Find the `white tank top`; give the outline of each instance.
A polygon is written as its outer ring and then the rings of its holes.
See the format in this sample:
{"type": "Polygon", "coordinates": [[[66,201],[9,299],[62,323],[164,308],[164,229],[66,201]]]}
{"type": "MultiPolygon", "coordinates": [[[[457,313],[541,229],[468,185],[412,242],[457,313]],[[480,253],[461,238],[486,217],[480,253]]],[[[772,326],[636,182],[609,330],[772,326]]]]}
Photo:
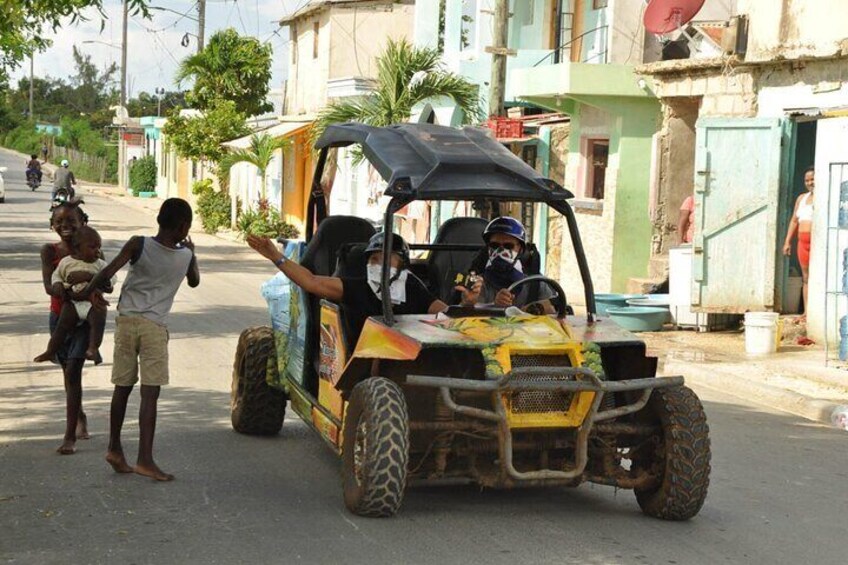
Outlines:
{"type": "Polygon", "coordinates": [[[121,315],[140,316],[162,325],[167,325],[167,318],[172,306],[175,295],[182,281],[186,276],[193,252],[187,248],[170,248],[162,245],[151,237],[144,237],[142,251],[138,261],[130,265],[128,275],[123,285],[117,309],[121,315]]]}
{"type": "Polygon", "coordinates": [[[796,217],[799,222],[811,222],[813,219],[813,214],[812,193],[807,192],[803,198],[797,209],[796,217]]]}

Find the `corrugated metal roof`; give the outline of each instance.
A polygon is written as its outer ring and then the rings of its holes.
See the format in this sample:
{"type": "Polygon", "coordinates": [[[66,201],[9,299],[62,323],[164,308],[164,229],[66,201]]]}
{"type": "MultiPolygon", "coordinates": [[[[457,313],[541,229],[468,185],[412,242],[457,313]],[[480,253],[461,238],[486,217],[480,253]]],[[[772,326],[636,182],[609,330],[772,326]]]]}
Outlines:
{"type": "Polygon", "coordinates": [[[284,138],[292,135],[309,126],[313,122],[309,121],[303,121],[299,122],[283,122],[261,130],[256,131],[246,136],[222,143],[222,146],[233,149],[246,149],[250,147],[252,137],[255,135],[261,135],[265,134],[275,138],[284,138]]]}

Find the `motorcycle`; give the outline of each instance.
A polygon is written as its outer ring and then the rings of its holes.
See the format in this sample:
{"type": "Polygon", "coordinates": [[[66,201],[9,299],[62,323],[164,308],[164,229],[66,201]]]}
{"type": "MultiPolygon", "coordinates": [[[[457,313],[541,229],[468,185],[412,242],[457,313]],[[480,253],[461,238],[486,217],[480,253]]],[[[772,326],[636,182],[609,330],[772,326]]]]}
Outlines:
{"type": "Polygon", "coordinates": [[[33,191],[40,187],[41,181],[39,177],[39,172],[35,170],[29,169],[26,172],[26,181],[29,188],[33,191]]]}
{"type": "Polygon", "coordinates": [[[57,202],[67,201],[73,199],[75,196],[75,192],[73,188],[67,188],[63,187],[55,190],[53,196],[53,200],[57,202]]]}

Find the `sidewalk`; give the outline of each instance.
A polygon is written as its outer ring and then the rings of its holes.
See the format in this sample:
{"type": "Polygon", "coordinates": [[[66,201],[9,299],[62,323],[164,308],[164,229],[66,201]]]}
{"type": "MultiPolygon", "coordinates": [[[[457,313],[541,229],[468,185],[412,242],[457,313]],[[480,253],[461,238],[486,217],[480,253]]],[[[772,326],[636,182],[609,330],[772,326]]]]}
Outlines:
{"type": "Polygon", "coordinates": [[[826,366],[824,349],[818,346],[783,345],[776,354],[768,356],[750,356],[745,353],[744,332],[704,333],[678,331],[639,334],[648,344],[649,354],[659,357],[659,373],[666,375],[683,375],[689,383],[711,388],[831,426],[831,413],[838,405],[848,405],[848,371],[826,366]]]}

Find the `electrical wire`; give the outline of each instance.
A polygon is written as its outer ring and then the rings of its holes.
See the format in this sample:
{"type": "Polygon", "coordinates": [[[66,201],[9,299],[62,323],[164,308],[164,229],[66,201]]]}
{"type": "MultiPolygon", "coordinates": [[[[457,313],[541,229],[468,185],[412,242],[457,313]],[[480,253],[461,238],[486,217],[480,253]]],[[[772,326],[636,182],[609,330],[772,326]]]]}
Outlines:
{"type": "Polygon", "coordinates": [[[185,12],[180,14],[178,18],[173,22],[165,27],[154,31],[158,32],[162,32],[175,27],[182,20],[187,17],[193,11],[197,8],[198,3],[196,0],[189,9],[185,12]]]}

